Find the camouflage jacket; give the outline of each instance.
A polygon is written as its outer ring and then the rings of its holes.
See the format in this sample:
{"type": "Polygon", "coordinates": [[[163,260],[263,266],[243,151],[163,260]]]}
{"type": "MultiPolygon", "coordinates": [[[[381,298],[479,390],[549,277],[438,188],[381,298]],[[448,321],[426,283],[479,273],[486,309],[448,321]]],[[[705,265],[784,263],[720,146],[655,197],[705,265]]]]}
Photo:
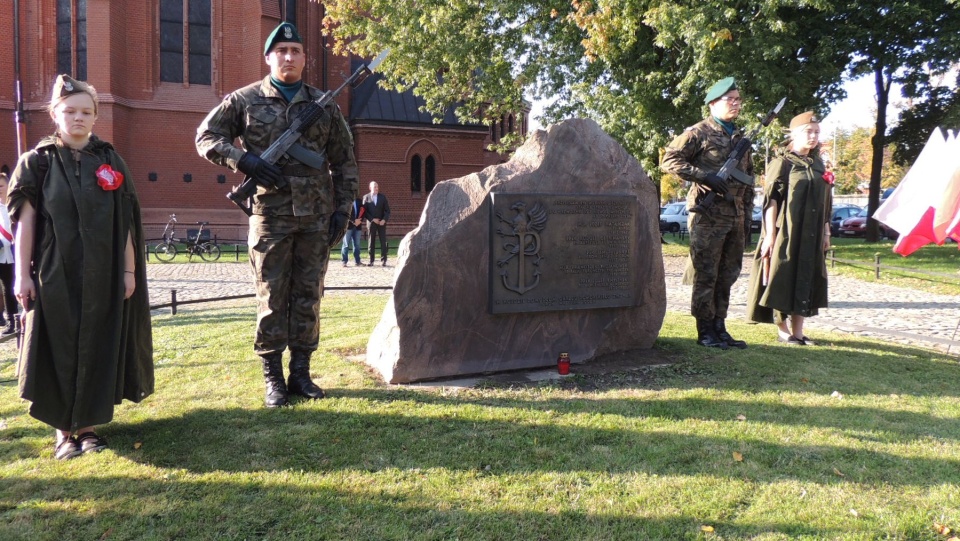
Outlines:
{"type": "MultiPolygon", "coordinates": [[[[348,212],[359,188],[358,169],[354,154],[353,138],[338,105],[331,103],[325,108],[323,116],[300,137],[298,143],[310,151],[325,156],[325,169],[315,169],[292,158],[282,158],[278,163],[290,185],[278,190],[258,185],[253,202],[253,213],[268,216],[293,215],[298,216],[327,215],[338,209],[348,212]]],[[[261,155],[308,104],[320,98],[324,92],[305,84],[289,104],[267,78],[228,94],[221,103],[209,113],[199,127],[195,143],[199,154],[211,162],[236,170],[238,162],[246,150],[261,155]],[[243,148],[233,145],[238,137],[243,148]]]]}
{"type": "MultiPolygon", "coordinates": [[[[688,128],[667,146],[661,165],[662,171],[677,175],[682,179],[693,183],[687,197],[688,208],[693,208],[710,190],[700,182],[709,174],[718,172],[743,134],[739,129],[730,135],[712,118],[708,118],[688,128]]],[[[752,207],[754,192],[752,188],[732,179],[728,179],[729,192],[733,195],[733,201],[727,201],[720,197],[716,198],[713,211],[726,216],[741,216],[752,207]]],[[[753,175],[751,153],[749,149],[740,162],[738,168],[745,173],[753,175]]]]}

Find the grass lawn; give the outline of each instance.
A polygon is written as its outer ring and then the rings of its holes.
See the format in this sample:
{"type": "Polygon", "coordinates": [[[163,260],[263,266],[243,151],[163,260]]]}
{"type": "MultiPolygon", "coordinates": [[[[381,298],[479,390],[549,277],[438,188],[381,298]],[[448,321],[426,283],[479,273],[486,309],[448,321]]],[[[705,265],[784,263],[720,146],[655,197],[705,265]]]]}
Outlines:
{"type": "MultiPolygon", "coordinates": [[[[879,282],[887,284],[934,293],[950,295],[960,295],[960,252],[956,243],[946,243],[942,246],[927,245],[906,258],[892,252],[894,241],[886,240],[875,243],[866,243],[863,239],[845,238],[833,238],[832,243],[835,259],[858,262],[854,264],[836,262],[830,269],[831,273],[855,277],[867,281],[876,281],[874,266],[875,256],[880,255],[882,266],[898,267],[895,269],[882,268],[879,282]],[[937,273],[939,276],[910,272],[910,269],[930,273],[937,273]]],[[[682,238],[669,233],[663,235],[667,244],[663,245],[663,255],[682,256],[688,255],[689,237],[682,238]]],[[[753,254],[759,235],[753,234],[754,244],[748,245],[746,252],[753,254]]]]}
{"type": "Polygon", "coordinates": [[[731,331],[752,343],[748,350],[714,351],[695,346],[688,316],[668,314],[655,350],[619,356],[619,368],[598,372],[574,365],[572,377],[536,384],[504,384],[491,381],[472,389],[385,386],[349,357],[361,351],[388,298],[383,293],[363,296],[329,295],[323,302],[321,347],[312,370],[330,398],[275,410],[262,408],[262,377],[250,345],[255,316],[252,302],[154,317],[157,392],[139,405],[120,405],[113,422],[100,429],[112,446],[99,454],[60,463],[52,458],[52,430],[29,417],[17,395],[11,351],[0,358],[0,539],[277,539],[440,540],[857,539],[945,540],[935,525],[960,530],[960,370],[955,359],[926,350],[864,341],[842,335],[817,335],[819,347],[791,348],[772,343],[769,328],[730,322],[731,331]]]}

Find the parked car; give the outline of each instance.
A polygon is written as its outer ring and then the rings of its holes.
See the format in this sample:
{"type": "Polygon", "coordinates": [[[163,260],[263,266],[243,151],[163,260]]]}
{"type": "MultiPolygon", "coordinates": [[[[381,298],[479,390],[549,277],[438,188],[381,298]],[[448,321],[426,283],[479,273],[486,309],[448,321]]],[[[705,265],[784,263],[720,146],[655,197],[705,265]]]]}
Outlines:
{"type": "Polygon", "coordinates": [[[849,218],[856,216],[862,209],[859,207],[852,205],[837,205],[832,208],[831,221],[831,234],[835,236],[840,236],[839,230],[841,222],[849,218]]]}
{"type": "MultiPolygon", "coordinates": [[[[865,237],[867,218],[867,209],[861,209],[859,213],[855,216],[842,221],[839,230],[840,236],[847,237],[865,237]]],[[[899,235],[895,230],[891,229],[882,223],[879,223],[879,233],[882,238],[897,239],[899,235]]]]}
{"type": "Polygon", "coordinates": [[[762,218],[762,208],[756,207],[753,211],[751,219],[751,232],[758,232],[761,230],[762,218]]]}
{"type": "Polygon", "coordinates": [[[687,230],[687,225],[688,211],[686,207],[686,203],[673,203],[665,206],[660,216],[660,227],[661,231],[675,233],[687,230]]]}

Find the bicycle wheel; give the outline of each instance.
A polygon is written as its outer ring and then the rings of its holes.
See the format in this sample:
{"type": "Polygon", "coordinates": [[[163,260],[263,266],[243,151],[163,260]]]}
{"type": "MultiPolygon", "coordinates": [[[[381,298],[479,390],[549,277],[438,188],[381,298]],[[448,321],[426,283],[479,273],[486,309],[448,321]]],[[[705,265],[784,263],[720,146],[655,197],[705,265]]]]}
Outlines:
{"type": "Polygon", "coordinates": [[[221,254],[220,248],[216,245],[211,243],[204,243],[200,248],[200,254],[202,258],[206,261],[214,261],[218,260],[221,254]]]}
{"type": "Polygon", "coordinates": [[[154,253],[158,260],[166,262],[172,261],[177,254],[176,244],[169,242],[158,243],[154,248],[154,253]]]}

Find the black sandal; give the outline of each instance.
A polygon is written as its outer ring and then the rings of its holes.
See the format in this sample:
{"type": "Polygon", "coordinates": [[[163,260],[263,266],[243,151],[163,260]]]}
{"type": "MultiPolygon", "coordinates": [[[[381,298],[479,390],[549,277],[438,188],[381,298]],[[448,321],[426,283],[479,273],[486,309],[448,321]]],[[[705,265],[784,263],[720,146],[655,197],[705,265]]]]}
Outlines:
{"type": "Polygon", "coordinates": [[[108,447],[107,441],[93,432],[88,432],[78,436],[77,441],[80,444],[81,453],[98,452],[108,447]]]}
{"type": "Polygon", "coordinates": [[[82,454],[83,451],[78,441],[75,437],[71,436],[58,443],[55,442],[54,457],[58,460],[66,460],[74,458],[82,454]]]}

